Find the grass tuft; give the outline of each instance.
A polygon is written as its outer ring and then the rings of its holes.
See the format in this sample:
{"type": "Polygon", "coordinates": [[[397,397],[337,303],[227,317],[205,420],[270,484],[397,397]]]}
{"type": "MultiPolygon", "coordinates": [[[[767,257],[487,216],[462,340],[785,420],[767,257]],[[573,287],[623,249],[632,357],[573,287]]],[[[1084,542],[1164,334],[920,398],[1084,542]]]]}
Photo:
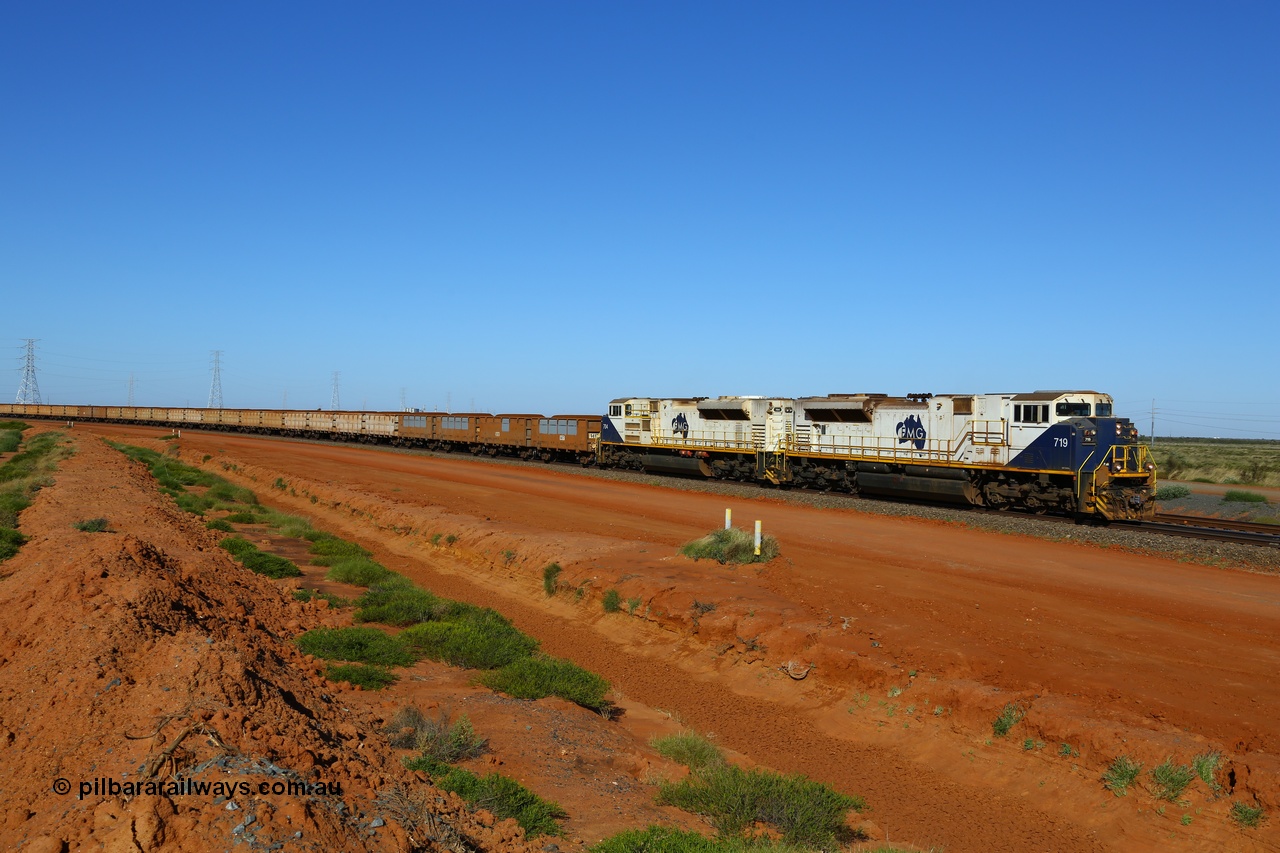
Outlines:
{"type": "Polygon", "coordinates": [[[1190,766],[1174,764],[1171,758],[1167,759],[1151,771],[1154,787],[1153,793],[1156,798],[1166,800],[1170,802],[1176,802],[1186,788],[1196,777],[1196,773],[1190,766]]]}
{"type": "Polygon", "coordinates": [[[1216,794],[1222,786],[1217,782],[1216,775],[1222,757],[1220,753],[1215,751],[1194,756],[1192,766],[1197,776],[1216,794]]]}
{"type": "Polygon", "coordinates": [[[666,736],[653,738],[649,743],[658,753],[669,759],[684,765],[695,771],[725,763],[723,755],[717,747],[704,737],[695,732],[688,731],[666,736]]]}
{"type": "Polygon", "coordinates": [[[218,545],[231,553],[245,567],[258,574],[275,579],[301,576],[302,572],[293,562],[285,558],[260,551],[255,545],[242,537],[233,536],[222,539],[218,545]]]}
{"type": "Polygon", "coordinates": [[[326,575],[327,579],[338,582],[367,587],[386,583],[397,575],[380,564],[366,557],[357,556],[340,559],[332,565],[326,575]]]}
{"type": "Polygon", "coordinates": [[[1191,491],[1188,487],[1181,485],[1165,485],[1157,488],[1154,496],[1157,501],[1171,501],[1187,497],[1191,495],[1191,491]]]}
{"type": "Polygon", "coordinates": [[[108,532],[109,523],[106,518],[96,518],[79,521],[72,526],[78,530],[84,532],[108,532]]]}
{"type": "Polygon", "coordinates": [[[222,519],[215,519],[206,523],[206,528],[217,531],[224,532],[234,532],[234,529],[230,523],[222,519]]]}
{"type": "Polygon", "coordinates": [[[554,596],[558,589],[558,578],[562,571],[562,567],[557,563],[550,563],[543,569],[543,582],[544,590],[548,596],[554,596]]]}
{"type": "Polygon", "coordinates": [[[696,560],[703,559],[713,559],[722,564],[732,563],[741,564],[757,562],[767,562],[779,555],[779,545],[773,536],[762,536],[761,552],[758,557],[754,552],[754,535],[738,528],[729,528],[715,531],[704,537],[685,544],[680,550],[681,554],[696,560]]]}
{"type": "Polygon", "coordinates": [[[1025,713],[1015,703],[1008,703],[992,723],[993,734],[998,737],[1005,737],[1015,725],[1023,719],[1025,713]]]}
{"type": "Polygon", "coordinates": [[[1234,801],[1228,816],[1241,827],[1250,828],[1256,828],[1262,821],[1264,814],[1264,809],[1260,806],[1250,806],[1238,801],[1234,801]]]}
{"type": "Polygon", "coordinates": [[[602,606],[605,613],[615,613],[621,611],[621,600],[620,595],[616,589],[610,588],[603,593],[602,602],[602,606]]]}
{"type": "Polygon", "coordinates": [[[1229,490],[1223,495],[1222,502],[1268,503],[1268,499],[1263,495],[1259,493],[1242,490],[1229,490]]]}
{"type": "Polygon", "coordinates": [[[1118,797],[1125,796],[1129,786],[1136,780],[1142,769],[1142,764],[1131,759],[1127,756],[1120,756],[1114,760],[1102,777],[1104,786],[1118,797]]]}

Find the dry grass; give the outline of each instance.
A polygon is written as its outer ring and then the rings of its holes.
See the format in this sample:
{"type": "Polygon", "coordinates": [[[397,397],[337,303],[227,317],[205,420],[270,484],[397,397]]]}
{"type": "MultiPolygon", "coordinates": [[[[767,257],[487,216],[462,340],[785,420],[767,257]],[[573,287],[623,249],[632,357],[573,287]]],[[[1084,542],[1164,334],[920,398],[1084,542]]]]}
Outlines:
{"type": "Polygon", "coordinates": [[[1238,484],[1280,488],[1280,441],[1182,438],[1170,439],[1158,438],[1155,446],[1151,448],[1155,458],[1159,477],[1163,480],[1197,481],[1233,485],[1238,484]]]}

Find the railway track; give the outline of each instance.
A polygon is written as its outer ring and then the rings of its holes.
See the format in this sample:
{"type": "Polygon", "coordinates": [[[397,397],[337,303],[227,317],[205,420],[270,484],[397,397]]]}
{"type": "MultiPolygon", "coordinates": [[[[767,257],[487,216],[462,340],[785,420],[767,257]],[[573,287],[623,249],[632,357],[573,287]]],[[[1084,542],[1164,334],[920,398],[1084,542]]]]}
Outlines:
{"type": "Polygon", "coordinates": [[[1164,513],[1158,513],[1152,522],[1140,522],[1128,525],[1146,531],[1175,536],[1258,545],[1280,548],[1280,525],[1164,513]]]}

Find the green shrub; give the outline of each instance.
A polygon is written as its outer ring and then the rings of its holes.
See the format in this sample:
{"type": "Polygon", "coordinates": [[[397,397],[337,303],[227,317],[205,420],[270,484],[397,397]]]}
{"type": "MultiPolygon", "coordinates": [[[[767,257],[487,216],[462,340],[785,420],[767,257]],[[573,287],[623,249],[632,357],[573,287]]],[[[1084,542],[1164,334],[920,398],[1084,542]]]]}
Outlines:
{"type": "Polygon", "coordinates": [[[1136,780],[1142,769],[1142,764],[1132,760],[1127,756],[1120,756],[1114,760],[1102,777],[1104,786],[1118,797],[1126,795],[1128,786],[1136,780]]]}
{"type": "Polygon", "coordinates": [[[719,749],[709,741],[695,732],[682,732],[673,735],[653,738],[649,743],[658,753],[669,759],[684,765],[694,771],[724,763],[724,758],[719,749]]]}
{"type": "Polygon", "coordinates": [[[1159,487],[1155,493],[1155,499],[1159,501],[1170,501],[1191,496],[1191,491],[1188,487],[1181,485],[1165,485],[1159,487]]]}
{"type": "Polygon", "coordinates": [[[357,610],[354,617],[357,622],[374,622],[399,627],[404,627],[438,618],[440,614],[447,611],[447,602],[427,591],[411,586],[407,580],[396,575],[397,582],[384,582],[373,586],[357,600],[357,610]]]}
{"type": "Polygon", "coordinates": [[[12,453],[17,450],[20,445],[22,436],[20,430],[8,429],[0,430],[0,453],[12,453]]]}
{"type": "Polygon", "coordinates": [[[329,535],[314,540],[309,552],[314,555],[341,559],[350,558],[370,558],[373,553],[358,545],[329,535]]]}
{"type": "Polygon", "coordinates": [[[419,751],[418,758],[425,762],[419,769],[428,769],[436,764],[449,763],[478,757],[486,751],[487,740],[477,735],[468,717],[464,715],[454,722],[447,710],[441,709],[435,718],[427,718],[416,706],[406,706],[397,713],[383,730],[392,746],[398,748],[411,748],[419,751]]]}
{"type": "Polygon", "coordinates": [[[75,529],[84,532],[108,532],[109,521],[105,518],[95,518],[79,521],[73,525],[75,529]]]}
{"type": "Polygon", "coordinates": [[[368,690],[380,690],[398,681],[398,676],[384,667],[355,663],[357,664],[331,664],[326,669],[325,676],[331,681],[341,681],[357,685],[368,690]]]}
{"type": "Polygon", "coordinates": [[[739,563],[767,562],[779,555],[779,545],[773,536],[762,536],[761,552],[758,557],[754,552],[754,534],[735,528],[715,530],[709,535],[685,544],[680,550],[681,554],[695,559],[713,559],[722,564],[739,563]]]}
{"type": "Polygon", "coordinates": [[[225,521],[231,524],[259,524],[263,520],[254,514],[249,512],[235,512],[225,517],[225,521]]]}
{"type": "Polygon", "coordinates": [[[414,658],[401,642],[374,628],[354,627],[350,628],[320,628],[309,631],[298,637],[296,641],[301,651],[321,659],[374,664],[384,666],[408,666],[414,662],[414,658]]]}
{"type": "Polygon", "coordinates": [[[239,558],[245,567],[258,574],[275,579],[301,576],[302,572],[293,562],[280,556],[263,552],[255,549],[252,553],[244,554],[239,558]]]}
{"type": "Polygon", "coordinates": [[[22,488],[11,487],[0,493],[0,527],[16,527],[19,513],[31,505],[31,501],[24,493],[22,488]]]}
{"type": "Polygon", "coordinates": [[[1230,818],[1242,827],[1255,828],[1260,824],[1264,815],[1264,809],[1260,806],[1250,806],[1235,800],[1229,813],[1230,818]]]}
{"type": "MultiPolygon", "coordinates": [[[[736,837],[708,838],[697,833],[668,827],[652,825],[643,830],[628,830],[605,839],[589,848],[590,853],[809,853],[809,849],[767,839],[758,838],[748,839],[736,837]]],[[[868,853],[895,853],[896,848],[878,848],[868,853]]]]}
{"type": "Polygon", "coordinates": [[[558,578],[562,571],[561,566],[557,563],[550,563],[543,569],[543,584],[545,592],[549,596],[554,596],[558,588],[558,578]]]}
{"type": "Polygon", "coordinates": [[[1009,732],[1024,716],[1023,712],[1016,704],[1008,703],[992,723],[993,732],[996,737],[1005,737],[1009,732]]]}
{"type": "Polygon", "coordinates": [[[568,816],[557,803],[544,800],[512,779],[495,773],[482,777],[465,770],[437,764],[429,768],[420,759],[405,763],[412,769],[428,772],[436,786],[459,795],[475,808],[488,810],[500,819],[514,818],[530,838],[542,835],[558,835],[561,831],[556,819],[568,816]]]}
{"type": "Polygon", "coordinates": [[[376,562],[366,557],[350,557],[337,560],[331,567],[326,576],[329,580],[359,586],[371,586],[389,581],[395,574],[376,562]]]}
{"type": "Polygon", "coordinates": [[[219,543],[220,547],[229,552],[235,556],[239,557],[257,550],[255,545],[242,537],[236,536],[224,537],[219,543]]]}
{"type": "Polygon", "coordinates": [[[610,588],[603,593],[602,602],[603,610],[607,613],[614,613],[621,611],[621,600],[620,595],[616,589],[610,588]]]}
{"type": "Polygon", "coordinates": [[[16,530],[11,528],[0,528],[0,561],[7,560],[16,554],[21,547],[28,539],[16,530]]]}
{"type": "Polygon", "coordinates": [[[1222,498],[1223,502],[1268,503],[1268,499],[1263,495],[1258,493],[1242,490],[1228,490],[1222,498]]]}
{"type": "Polygon", "coordinates": [[[475,610],[456,620],[439,622],[426,622],[406,628],[398,637],[410,649],[420,655],[455,666],[479,669],[495,669],[529,657],[538,646],[538,642],[517,630],[502,616],[493,610],[475,610]]]}
{"type": "Polygon", "coordinates": [[[738,836],[758,822],[773,827],[787,843],[829,849],[848,839],[846,820],[850,809],[862,810],[867,806],[861,798],[841,794],[828,786],[799,775],[784,775],[764,770],[746,770],[733,765],[721,764],[703,768],[677,783],[663,783],[660,789],[657,802],[707,816],[720,833],[727,836],[738,836]]]}
{"type": "Polygon", "coordinates": [[[482,676],[481,682],[490,688],[520,699],[536,699],[551,695],[558,696],[581,706],[595,710],[605,710],[612,704],[605,698],[609,688],[609,681],[566,660],[544,656],[523,658],[482,676]]]}
{"type": "Polygon", "coordinates": [[[224,532],[234,532],[234,529],[230,523],[222,519],[216,519],[206,523],[206,528],[217,531],[224,532]]]}

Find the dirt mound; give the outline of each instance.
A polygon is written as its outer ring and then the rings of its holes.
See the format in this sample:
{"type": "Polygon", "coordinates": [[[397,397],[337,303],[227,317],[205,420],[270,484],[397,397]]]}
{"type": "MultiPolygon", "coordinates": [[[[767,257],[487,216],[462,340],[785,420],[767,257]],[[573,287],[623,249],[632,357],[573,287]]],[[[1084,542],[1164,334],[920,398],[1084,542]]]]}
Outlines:
{"type": "Polygon", "coordinates": [[[458,798],[432,788],[400,765],[376,731],[377,721],[291,644],[294,635],[327,620],[323,602],[298,603],[279,587],[233,563],[197,519],[173,508],[142,469],[94,439],[83,437],[59,471],[56,485],[42,490],[20,521],[31,541],[0,571],[0,800],[6,804],[0,843],[33,851],[104,847],[109,850],[225,849],[243,843],[252,849],[379,850],[541,849],[525,843],[519,827],[470,814],[458,798]],[[75,521],[106,516],[108,533],[79,532],[75,521]]]}

